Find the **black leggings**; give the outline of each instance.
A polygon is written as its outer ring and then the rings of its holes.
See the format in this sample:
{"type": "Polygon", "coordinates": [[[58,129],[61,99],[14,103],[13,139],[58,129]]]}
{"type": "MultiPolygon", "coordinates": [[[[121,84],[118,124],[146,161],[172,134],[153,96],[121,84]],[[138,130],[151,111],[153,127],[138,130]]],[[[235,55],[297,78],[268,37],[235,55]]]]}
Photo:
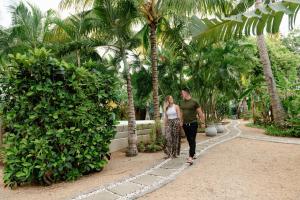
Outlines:
{"type": "Polygon", "coordinates": [[[198,124],[197,122],[193,122],[191,123],[185,123],[183,124],[183,128],[189,144],[190,149],[189,150],[189,156],[192,157],[195,155],[196,143],[196,138],[198,126],[198,124]]]}

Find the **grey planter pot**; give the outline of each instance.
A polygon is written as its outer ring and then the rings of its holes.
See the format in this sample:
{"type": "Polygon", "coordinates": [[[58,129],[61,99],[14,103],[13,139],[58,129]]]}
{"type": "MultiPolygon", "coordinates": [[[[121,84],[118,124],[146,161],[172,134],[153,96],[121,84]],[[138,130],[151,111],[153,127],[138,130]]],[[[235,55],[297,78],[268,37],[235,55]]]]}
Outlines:
{"type": "Polygon", "coordinates": [[[216,127],[217,131],[217,133],[222,133],[226,130],[225,129],[222,123],[217,123],[215,127],[216,127]]]}
{"type": "Polygon", "coordinates": [[[217,135],[217,130],[215,126],[216,125],[210,124],[209,124],[207,128],[205,130],[206,136],[212,137],[217,135]]]}

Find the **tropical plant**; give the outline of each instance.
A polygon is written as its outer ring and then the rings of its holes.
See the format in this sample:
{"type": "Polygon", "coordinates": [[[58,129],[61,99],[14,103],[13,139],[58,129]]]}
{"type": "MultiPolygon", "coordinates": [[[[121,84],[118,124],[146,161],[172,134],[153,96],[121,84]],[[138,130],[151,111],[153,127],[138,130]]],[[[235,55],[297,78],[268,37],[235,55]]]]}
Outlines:
{"type": "Polygon", "coordinates": [[[46,13],[42,13],[40,9],[36,7],[29,3],[26,4],[21,1],[17,6],[13,6],[9,9],[11,9],[12,19],[12,25],[8,28],[0,27],[0,56],[2,61],[6,58],[8,54],[12,53],[23,52],[30,48],[40,47],[47,44],[46,39],[52,30],[50,30],[54,19],[56,18],[56,13],[52,10],[48,10],[46,13]]]}
{"type": "Polygon", "coordinates": [[[73,180],[90,172],[102,170],[110,157],[109,150],[109,145],[115,134],[113,114],[116,104],[116,78],[107,73],[95,71],[92,63],[88,63],[88,67],[78,67],[53,58],[50,52],[43,48],[33,50],[26,54],[12,56],[8,66],[1,67],[1,74],[0,81],[2,88],[1,111],[5,127],[5,157],[4,180],[5,184],[11,187],[25,183],[37,182],[44,184],[65,180],[73,180]]]}
{"type": "MultiPolygon", "coordinates": [[[[158,41],[157,32],[159,25],[168,19],[172,19],[176,16],[186,16],[186,14],[190,14],[199,11],[205,14],[213,14],[227,13],[232,7],[231,1],[207,0],[200,1],[188,0],[183,1],[179,0],[166,0],[162,1],[158,0],[136,0],[136,4],[140,11],[141,15],[146,23],[147,26],[145,33],[150,34],[150,48],[152,76],[153,95],[154,111],[154,118],[157,124],[160,119],[159,104],[158,91],[159,93],[158,80],[158,71],[157,67],[158,63],[158,58],[157,47],[158,41]]],[[[157,132],[159,138],[160,133],[159,128],[157,132]]]]}
{"type": "Polygon", "coordinates": [[[131,50],[135,47],[138,41],[133,38],[132,28],[132,24],[137,16],[137,11],[131,1],[127,0],[118,1],[102,0],[95,0],[93,9],[92,13],[94,16],[93,22],[95,31],[103,35],[107,35],[107,41],[105,46],[102,46],[102,48],[107,49],[111,49],[115,52],[117,60],[117,65],[121,66],[121,61],[124,69],[123,69],[127,87],[128,103],[128,149],[126,153],[127,156],[135,156],[138,154],[137,143],[137,138],[135,116],[135,112],[133,95],[131,75],[131,67],[129,61],[128,63],[129,58],[133,58],[131,50]]]}
{"type": "MultiPolygon", "coordinates": [[[[141,112],[146,115],[147,110],[151,101],[151,93],[152,89],[151,78],[151,73],[149,69],[147,67],[147,69],[141,65],[140,67],[136,68],[132,75],[132,80],[134,92],[134,98],[135,106],[136,110],[141,112]]],[[[140,118],[141,120],[146,119],[142,116],[139,116],[143,118],[140,118]]]]}
{"type": "Polygon", "coordinates": [[[68,54],[75,53],[76,60],[77,62],[77,66],[80,67],[83,60],[82,58],[82,54],[86,54],[88,52],[95,52],[95,47],[96,47],[104,43],[99,40],[91,39],[90,35],[91,29],[95,27],[93,27],[92,18],[89,12],[83,12],[72,15],[65,19],[56,18],[52,23],[56,25],[52,30],[47,40],[52,43],[57,50],[57,54],[60,56],[64,56],[68,54]]]}
{"type": "Polygon", "coordinates": [[[206,118],[206,122],[212,122],[218,120],[218,115],[217,111],[219,110],[217,103],[221,98],[225,101],[221,104],[227,104],[230,100],[234,100],[238,98],[238,95],[241,88],[241,81],[243,74],[248,72],[252,67],[255,57],[250,44],[242,41],[234,41],[232,40],[225,43],[216,43],[209,47],[202,48],[196,44],[193,44],[194,50],[189,52],[191,61],[189,65],[189,70],[187,74],[188,78],[188,82],[193,94],[198,100],[204,112],[206,118]],[[226,96],[226,99],[221,97],[226,96]]]}
{"type": "MultiPolygon", "coordinates": [[[[205,14],[216,14],[227,13],[233,8],[231,0],[226,1],[226,0],[221,1],[219,0],[204,0],[200,1],[188,0],[183,1],[181,0],[163,0],[165,1],[157,0],[130,0],[134,3],[142,18],[142,19],[146,25],[143,32],[150,35],[150,48],[152,76],[153,95],[154,111],[154,118],[157,124],[159,123],[160,119],[158,88],[158,77],[157,60],[158,62],[157,53],[157,28],[160,22],[164,21],[164,18],[171,18],[175,15],[182,15],[184,16],[189,13],[195,12],[198,10],[205,14]]],[[[76,5],[78,2],[78,0],[61,0],[61,7],[70,7],[76,5]]],[[[93,5],[94,0],[86,0],[78,6],[93,5]]],[[[160,135],[160,130],[157,128],[157,134],[160,135]]]]}
{"type": "Polygon", "coordinates": [[[292,51],[298,53],[300,53],[300,29],[297,29],[293,30],[293,31],[289,33],[287,37],[283,38],[283,44],[292,51]]]}
{"type": "Polygon", "coordinates": [[[271,65],[263,34],[265,30],[270,33],[277,33],[284,15],[285,14],[289,15],[289,24],[290,28],[293,28],[300,5],[300,1],[289,0],[277,2],[264,1],[264,3],[260,0],[252,0],[250,1],[246,0],[244,1],[240,1],[230,14],[220,19],[200,19],[195,16],[192,19],[192,23],[191,30],[194,37],[198,39],[198,42],[204,43],[218,40],[222,40],[234,37],[241,37],[243,34],[248,35],[253,34],[257,35],[257,43],[260,55],[260,58],[263,65],[265,78],[271,100],[274,119],[277,123],[282,123],[285,117],[285,113],[281,104],[278,94],[273,74],[272,75],[271,65]],[[255,9],[250,8],[255,5],[255,9]]]}

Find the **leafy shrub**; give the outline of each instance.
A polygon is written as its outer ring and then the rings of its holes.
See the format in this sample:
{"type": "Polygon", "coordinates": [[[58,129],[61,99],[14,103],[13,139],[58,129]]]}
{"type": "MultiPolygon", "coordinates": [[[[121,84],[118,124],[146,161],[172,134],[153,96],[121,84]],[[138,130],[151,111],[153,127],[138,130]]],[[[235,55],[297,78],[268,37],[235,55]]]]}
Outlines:
{"type": "Polygon", "coordinates": [[[230,115],[230,107],[228,98],[225,96],[218,96],[217,98],[216,107],[215,109],[216,113],[217,121],[221,122],[226,116],[230,115]]]}
{"type": "Polygon", "coordinates": [[[272,125],[271,126],[267,126],[266,129],[266,134],[274,136],[287,137],[300,137],[300,129],[299,127],[295,127],[283,128],[272,125]]]}
{"type": "Polygon", "coordinates": [[[151,143],[147,145],[146,148],[146,152],[155,152],[160,151],[164,148],[158,144],[154,143],[151,143]]]}
{"type": "Polygon", "coordinates": [[[154,152],[161,151],[163,148],[165,144],[165,141],[163,137],[162,136],[156,137],[157,126],[158,127],[162,126],[158,123],[157,123],[155,124],[154,124],[151,130],[149,135],[150,139],[150,141],[148,142],[144,142],[142,141],[138,143],[138,148],[139,152],[154,152]]]}
{"type": "Polygon", "coordinates": [[[115,106],[115,82],[116,78],[92,68],[93,63],[89,62],[87,68],[75,66],[53,58],[50,52],[45,49],[36,49],[24,55],[11,56],[10,66],[2,67],[0,80],[3,98],[1,106],[4,124],[6,128],[4,137],[5,149],[5,159],[4,180],[5,184],[11,187],[25,183],[37,182],[41,184],[50,184],[54,182],[65,180],[74,180],[80,176],[95,171],[100,171],[108,161],[110,140],[115,136],[113,113],[115,106]]]}
{"type": "Polygon", "coordinates": [[[283,105],[288,115],[288,117],[292,118],[296,117],[300,117],[300,94],[292,96],[291,96],[283,100],[283,105]]]}
{"type": "Polygon", "coordinates": [[[139,142],[137,147],[139,152],[145,152],[146,149],[145,144],[142,140],[141,142],[139,142]]]}
{"type": "Polygon", "coordinates": [[[294,119],[289,119],[284,126],[279,127],[274,124],[255,124],[251,123],[247,124],[247,126],[256,128],[260,128],[265,129],[267,135],[283,137],[300,137],[300,119],[298,118],[292,118],[294,119]]]}
{"type": "Polygon", "coordinates": [[[270,125],[266,127],[266,133],[269,135],[285,137],[300,137],[300,118],[296,117],[298,118],[292,118],[287,121],[285,125],[286,126],[279,127],[275,125],[270,125]]]}

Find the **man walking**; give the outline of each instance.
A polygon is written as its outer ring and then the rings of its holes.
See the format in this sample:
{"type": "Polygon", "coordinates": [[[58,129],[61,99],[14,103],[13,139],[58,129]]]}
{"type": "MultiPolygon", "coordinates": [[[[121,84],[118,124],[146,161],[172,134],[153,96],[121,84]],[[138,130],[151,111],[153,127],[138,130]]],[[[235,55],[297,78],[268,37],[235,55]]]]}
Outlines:
{"type": "Polygon", "coordinates": [[[197,116],[200,117],[201,121],[204,122],[204,118],[205,118],[201,108],[197,101],[193,100],[191,96],[190,92],[188,88],[185,88],[181,90],[181,95],[183,99],[182,103],[180,104],[180,108],[182,112],[183,126],[184,131],[189,144],[190,149],[189,150],[189,157],[186,163],[193,164],[193,159],[195,154],[196,146],[196,136],[198,127],[197,116]]]}

